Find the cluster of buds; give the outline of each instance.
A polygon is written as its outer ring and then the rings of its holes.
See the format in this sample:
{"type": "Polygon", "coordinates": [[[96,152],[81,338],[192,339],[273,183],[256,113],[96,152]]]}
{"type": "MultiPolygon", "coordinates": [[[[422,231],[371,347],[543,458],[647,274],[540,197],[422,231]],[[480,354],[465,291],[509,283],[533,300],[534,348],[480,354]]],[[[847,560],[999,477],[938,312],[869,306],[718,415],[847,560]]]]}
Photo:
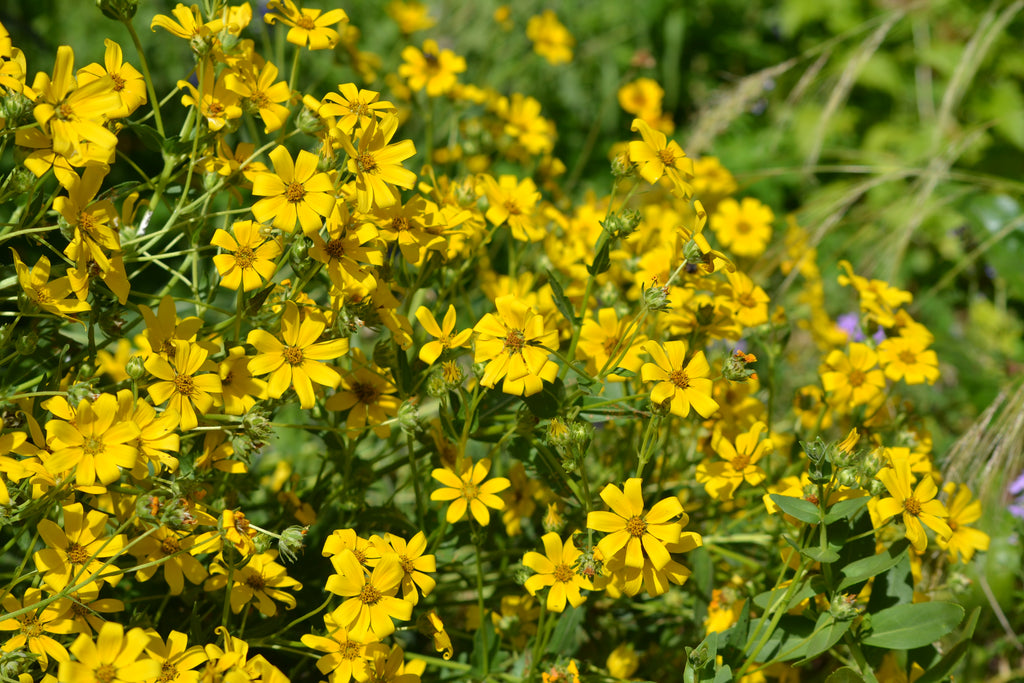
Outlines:
{"type": "Polygon", "coordinates": [[[593,427],[589,422],[573,419],[555,417],[550,420],[547,430],[547,441],[559,454],[562,458],[564,468],[569,472],[574,471],[590,443],[593,436],[593,427]]]}

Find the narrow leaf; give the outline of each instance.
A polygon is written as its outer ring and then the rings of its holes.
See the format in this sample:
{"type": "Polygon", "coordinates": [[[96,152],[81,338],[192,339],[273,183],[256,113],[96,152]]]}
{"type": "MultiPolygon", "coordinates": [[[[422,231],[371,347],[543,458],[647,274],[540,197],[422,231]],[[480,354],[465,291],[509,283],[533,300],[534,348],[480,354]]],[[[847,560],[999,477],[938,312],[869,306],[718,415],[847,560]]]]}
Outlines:
{"type": "Polygon", "coordinates": [[[964,618],[964,608],[954,603],[942,602],[926,602],[928,603],[903,604],[883,610],[871,616],[872,631],[862,642],[867,645],[889,649],[910,649],[929,645],[954,629],[964,618]]]}
{"type": "Polygon", "coordinates": [[[819,507],[808,501],[798,498],[779,495],[781,494],[771,494],[770,498],[774,502],[787,514],[797,519],[808,523],[815,524],[821,521],[821,516],[819,507]]]}

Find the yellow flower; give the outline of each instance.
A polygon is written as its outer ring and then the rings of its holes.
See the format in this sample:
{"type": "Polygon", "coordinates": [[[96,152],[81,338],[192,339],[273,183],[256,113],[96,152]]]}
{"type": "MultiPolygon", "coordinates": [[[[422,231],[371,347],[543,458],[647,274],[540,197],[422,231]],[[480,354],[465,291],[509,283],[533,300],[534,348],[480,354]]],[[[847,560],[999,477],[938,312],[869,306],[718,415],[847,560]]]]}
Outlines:
{"type": "Polygon", "coordinates": [[[220,394],[222,390],[220,379],[216,374],[210,373],[197,374],[203,369],[208,357],[208,351],[197,344],[176,340],[174,344],[175,352],[171,363],[155,353],[145,361],[146,370],[159,380],[148,387],[149,394],[156,406],[168,401],[167,412],[178,417],[180,428],[186,432],[199,425],[196,413],[205,414],[213,407],[215,400],[212,394],[220,394]]]}
{"type": "Polygon", "coordinates": [[[414,91],[426,90],[427,96],[436,97],[450,92],[457,83],[457,74],[466,71],[466,60],[449,49],[441,50],[435,40],[425,40],[422,51],[414,46],[406,46],[401,53],[403,62],[398,68],[398,74],[407,79],[408,87],[414,91]]]}
{"type": "Polygon", "coordinates": [[[721,163],[717,157],[709,156],[703,156],[694,162],[694,179],[692,183],[696,195],[705,198],[711,204],[717,203],[719,199],[732,194],[737,190],[738,186],[733,176],[721,163]]]}
{"type": "Polygon", "coordinates": [[[878,397],[885,388],[885,377],[883,371],[877,368],[877,353],[866,345],[852,342],[849,346],[849,356],[839,349],[834,349],[825,359],[826,370],[821,373],[822,384],[828,395],[828,401],[831,405],[852,407],[869,403],[878,397]]]}
{"type": "Polygon", "coordinates": [[[163,28],[175,36],[190,41],[196,38],[207,39],[215,34],[220,32],[223,27],[223,21],[218,18],[204,24],[197,6],[193,5],[189,7],[179,2],[171,12],[173,18],[159,14],[154,17],[151,22],[151,30],[155,31],[157,27],[163,28]]]}
{"type": "Polygon", "coordinates": [[[337,128],[347,135],[351,135],[357,126],[361,129],[365,129],[373,118],[382,119],[387,115],[395,113],[396,107],[392,102],[379,100],[380,93],[359,88],[353,83],[345,83],[338,86],[339,93],[329,93],[322,98],[322,105],[319,110],[320,115],[338,117],[337,128]]]}
{"type": "Polygon", "coordinates": [[[61,662],[57,679],[65,683],[93,683],[99,681],[106,683],[133,683],[159,677],[161,673],[161,663],[142,654],[150,639],[142,628],[134,628],[125,633],[122,625],[115,622],[105,622],[100,630],[95,643],[90,635],[81,633],[69,649],[77,661],[61,662]]]}
{"type": "Polygon", "coordinates": [[[676,193],[685,198],[692,196],[692,188],[688,183],[693,177],[693,163],[675,141],[668,141],[664,133],[652,129],[649,124],[641,119],[634,119],[631,130],[640,132],[642,140],[629,142],[629,158],[638,165],[640,176],[653,185],[664,175],[668,176],[676,193]]]}
{"type": "Polygon", "coordinates": [[[246,356],[244,347],[238,346],[228,350],[228,355],[219,365],[219,373],[221,381],[223,408],[224,412],[229,415],[242,415],[255,405],[257,399],[265,398],[267,385],[265,381],[254,378],[249,366],[252,357],[246,356]]]}
{"type": "Polygon", "coordinates": [[[123,61],[123,53],[119,44],[112,40],[104,39],[105,48],[104,65],[94,63],[80,69],[77,74],[80,86],[109,76],[112,81],[114,92],[119,96],[121,107],[105,114],[110,120],[129,116],[140,106],[147,101],[145,82],[141,73],[130,64],[123,61]]]}
{"type": "Polygon", "coordinates": [[[53,150],[59,154],[70,158],[82,153],[84,144],[90,142],[105,150],[112,150],[117,144],[116,135],[103,126],[104,118],[121,107],[121,100],[114,88],[114,81],[108,77],[101,78],[79,87],[73,74],[74,55],[71,47],[63,45],[58,47],[52,78],[44,73],[37,74],[32,87],[37,96],[33,113],[37,122],[52,139],[53,150]]]}
{"type": "Polygon", "coordinates": [[[168,634],[165,642],[158,634],[151,633],[149,641],[145,648],[150,657],[161,665],[162,671],[157,683],[164,683],[163,678],[169,676],[167,683],[174,681],[190,681],[194,679],[190,673],[198,666],[208,661],[208,656],[202,647],[195,645],[188,648],[188,636],[184,633],[173,630],[168,634]]]}
{"type": "Polygon", "coordinates": [[[252,214],[262,223],[271,223],[277,228],[290,232],[294,231],[296,223],[300,224],[304,233],[310,234],[319,231],[323,224],[323,219],[330,214],[335,204],[334,188],[330,176],[317,170],[317,156],[300,149],[294,163],[285,146],[277,146],[269,155],[275,171],[257,174],[253,180],[253,195],[265,197],[252,205],[252,214]]]}
{"type": "Polygon", "coordinates": [[[376,366],[370,367],[359,349],[353,352],[355,368],[343,377],[338,391],[326,401],[325,407],[332,411],[349,411],[346,420],[346,427],[354,432],[359,432],[367,425],[371,426],[378,437],[386,438],[391,432],[391,428],[387,421],[397,415],[401,402],[396,396],[397,388],[389,376],[391,371],[376,366]]]}
{"type": "Polygon", "coordinates": [[[741,204],[731,198],[725,199],[718,204],[711,219],[711,225],[720,244],[737,256],[755,258],[764,252],[771,238],[774,215],[770,208],[754,198],[744,197],[741,204]]]}
{"type": "Polygon", "coordinates": [[[455,333],[456,315],[455,307],[451,304],[440,326],[431,312],[425,306],[420,306],[414,314],[427,333],[436,339],[423,345],[419,352],[419,358],[428,365],[432,365],[446,351],[467,346],[473,331],[468,329],[455,333]]]}
{"type": "Polygon", "coordinates": [[[54,201],[53,206],[74,230],[74,238],[63,253],[75,261],[78,269],[85,269],[89,261],[95,261],[102,269],[109,269],[111,265],[105,252],[120,250],[118,233],[112,225],[118,216],[113,203],[108,200],[94,201],[108,170],[97,167],[88,167],[83,173],[80,179],[72,181],[67,196],[59,196],[54,201]]]}
{"type": "Polygon", "coordinates": [[[358,150],[347,136],[342,137],[342,143],[349,157],[347,163],[348,171],[356,175],[356,183],[358,210],[365,213],[375,207],[388,207],[396,202],[396,193],[391,186],[412,188],[416,181],[416,174],[400,165],[403,161],[415,155],[416,150],[412,140],[402,140],[393,144],[389,144],[397,129],[399,118],[395,115],[389,115],[379,123],[374,118],[360,134],[358,150]]]}
{"type": "Polygon", "coordinates": [[[177,88],[188,90],[181,100],[183,105],[196,107],[211,131],[219,131],[227,125],[228,121],[240,118],[243,113],[238,95],[227,87],[226,71],[215,77],[213,62],[207,61],[199,81],[199,88],[184,80],[178,80],[177,88]]]}
{"type": "MultiPolygon", "coordinates": [[[[640,370],[642,363],[640,356],[641,347],[648,339],[640,333],[632,337],[634,321],[625,317],[620,321],[614,308],[603,308],[598,311],[596,320],[590,317],[584,320],[578,344],[578,349],[581,355],[588,359],[588,372],[595,376],[600,372],[620,367],[635,373],[640,370]],[[609,365],[614,360],[616,365],[609,365]]],[[[609,381],[624,381],[624,377],[613,373],[608,376],[609,381]]]]}
{"type": "Polygon", "coordinates": [[[379,207],[373,210],[372,214],[374,221],[379,227],[379,238],[387,245],[397,244],[404,259],[411,265],[419,266],[428,252],[444,250],[445,246],[445,239],[433,231],[438,229],[437,223],[441,218],[434,203],[419,195],[415,195],[404,204],[398,201],[386,207],[379,207]]]}
{"type": "Polygon", "coordinates": [[[606,661],[606,667],[610,675],[614,678],[622,680],[628,679],[637,671],[639,664],[639,658],[634,649],[633,644],[623,643],[615,648],[609,655],[606,661]]]}
{"type": "Polygon", "coordinates": [[[289,387],[294,387],[303,409],[311,408],[316,403],[312,382],[325,386],[336,387],[342,378],[336,370],[320,361],[337,359],[348,352],[349,342],[347,338],[316,342],[326,327],[325,322],[308,314],[302,320],[295,302],[287,301],[281,320],[281,341],[263,330],[256,329],[249,332],[247,342],[259,352],[249,363],[249,370],[254,376],[269,374],[267,392],[270,398],[280,398],[289,387]]]}
{"type": "MultiPolygon", "coordinates": [[[[59,607],[52,603],[39,610],[30,610],[15,618],[7,617],[0,617],[0,631],[16,632],[4,641],[3,647],[7,653],[26,649],[39,657],[39,663],[44,670],[48,667],[49,656],[58,662],[68,661],[70,656],[64,646],[46,633],[62,633],[59,607]]],[[[40,588],[26,588],[22,601],[10,593],[5,594],[2,601],[3,610],[8,614],[27,608],[33,607],[43,599],[43,594],[40,588]]]]}
{"type": "Polygon", "coordinates": [[[950,482],[943,487],[948,506],[948,514],[947,523],[952,532],[948,538],[938,537],[937,541],[940,547],[947,551],[952,562],[959,560],[965,563],[970,562],[976,550],[987,551],[990,544],[990,536],[984,532],[966,525],[979,521],[982,515],[981,501],[974,499],[967,485],[950,482]]]}
{"type": "Polygon", "coordinates": [[[208,575],[207,568],[192,555],[213,550],[213,545],[209,542],[205,545],[197,545],[197,538],[192,535],[165,527],[160,527],[144,538],[139,538],[131,551],[139,560],[139,564],[148,565],[137,571],[135,577],[138,582],[146,582],[162,569],[164,582],[168,585],[170,595],[179,595],[183,592],[186,578],[193,584],[199,585],[208,575]]]}
{"type": "Polygon", "coordinates": [[[685,418],[689,414],[691,406],[702,417],[708,418],[719,408],[719,404],[712,398],[712,382],[708,377],[710,368],[702,351],[696,352],[687,364],[687,344],[683,341],[670,341],[663,344],[649,340],[643,348],[653,359],[654,363],[645,363],[640,370],[643,381],[654,381],[658,382],[652,390],[651,399],[654,404],[663,404],[669,400],[671,413],[685,418]]]}
{"type": "Polygon", "coordinates": [[[622,109],[628,113],[648,122],[652,122],[662,115],[662,100],[664,96],[664,90],[655,80],[648,78],[639,78],[622,86],[617,93],[618,101],[622,109]]]}
{"type": "Polygon", "coordinates": [[[505,503],[497,494],[510,486],[510,481],[502,476],[485,481],[492,462],[488,459],[480,460],[474,464],[468,458],[463,461],[459,474],[448,468],[434,468],[431,476],[442,484],[443,488],[435,489],[430,496],[433,501],[452,501],[447,510],[446,517],[448,523],[455,523],[464,517],[468,508],[474,519],[482,526],[486,526],[491,519],[488,507],[497,510],[503,510],[505,503]]]}
{"type": "Polygon", "coordinates": [[[234,71],[226,73],[225,86],[242,97],[244,109],[257,111],[265,125],[264,132],[268,133],[280,129],[290,112],[288,108],[282,104],[290,99],[291,93],[287,83],[283,81],[275,82],[279,70],[272,62],[264,62],[259,57],[241,64],[234,71]]]}
{"type": "Polygon", "coordinates": [[[855,274],[851,264],[847,261],[843,260],[838,263],[845,272],[836,278],[840,285],[844,286],[851,285],[859,292],[861,310],[882,327],[892,327],[895,323],[895,313],[898,308],[912,300],[912,293],[890,286],[887,282],[876,279],[869,279],[855,274]]]}
{"type": "Polygon", "coordinates": [[[234,222],[231,227],[234,236],[221,228],[216,231],[211,240],[212,244],[225,250],[230,253],[214,255],[213,261],[221,277],[220,286],[234,290],[250,291],[259,287],[273,276],[276,267],[273,261],[282,251],[279,241],[275,239],[265,239],[261,232],[262,226],[252,220],[234,222]]]}
{"type": "Polygon", "coordinates": [[[80,502],[63,507],[63,528],[47,518],[38,522],[37,531],[47,547],[34,553],[33,559],[45,585],[54,591],[59,591],[70,585],[75,585],[99,575],[104,575],[102,581],[115,585],[121,576],[116,567],[110,565],[104,567],[104,560],[120,553],[125,544],[124,534],[110,537],[104,535],[109,516],[91,509],[87,514],[80,502]]]}
{"type": "Polygon", "coordinates": [[[745,327],[754,327],[768,322],[768,304],[771,300],[762,288],[754,284],[750,277],[736,270],[735,272],[726,272],[726,276],[729,281],[737,319],[739,323],[745,327]]]}
{"type": "MultiPolygon", "coordinates": [[[[436,572],[436,560],[434,555],[425,554],[427,543],[425,534],[420,530],[408,541],[391,533],[385,534],[383,539],[375,536],[370,539],[371,543],[375,542],[379,549],[381,558],[391,553],[397,554],[403,573],[401,584],[402,588],[402,599],[416,605],[421,594],[425,597],[435,588],[437,582],[427,574],[436,572]]],[[[372,567],[379,563],[380,558],[369,558],[367,564],[372,567]]]]}
{"type": "Polygon", "coordinates": [[[678,498],[672,495],[660,501],[645,514],[641,478],[629,478],[621,489],[610,483],[599,494],[613,511],[592,511],[587,516],[587,528],[609,534],[599,542],[597,547],[607,561],[624,549],[625,566],[641,570],[648,563],[655,569],[664,568],[672,559],[664,544],[678,542],[684,525],[689,521],[678,498]],[[669,521],[679,517],[678,521],[669,521]]]}
{"type": "Polygon", "coordinates": [[[484,189],[489,205],[485,216],[492,224],[499,226],[507,222],[514,238],[520,241],[531,242],[541,241],[548,234],[545,228],[535,223],[533,215],[536,204],[541,197],[532,179],[526,178],[519,182],[514,175],[501,175],[497,181],[489,175],[484,177],[484,189]]]}
{"type": "Polygon", "coordinates": [[[415,0],[407,2],[400,0],[393,0],[387,4],[386,12],[395,22],[402,33],[408,35],[415,32],[428,29],[435,25],[436,21],[429,15],[427,7],[415,0]]]}
{"type": "Polygon", "coordinates": [[[571,533],[563,544],[558,533],[546,533],[542,538],[545,551],[544,555],[533,551],[527,552],[522,561],[526,567],[537,572],[526,580],[524,587],[534,596],[541,588],[549,588],[546,603],[547,610],[555,612],[562,612],[567,602],[575,608],[585,601],[585,597],[580,593],[581,589],[594,590],[592,583],[575,571],[575,565],[582,552],[574,546],[571,533]]]}
{"type": "Polygon", "coordinates": [[[347,629],[354,637],[363,638],[368,633],[379,639],[392,633],[396,629],[392,619],[407,620],[412,616],[413,603],[394,597],[404,575],[398,556],[393,553],[386,554],[368,576],[353,553],[348,549],[331,559],[338,572],[328,577],[325,587],[328,591],[347,598],[333,614],[338,624],[347,629]]]}
{"type": "Polygon", "coordinates": [[[542,14],[531,17],[527,24],[526,35],[533,43],[534,51],[553,65],[570,62],[573,56],[572,49],[575,43],[574,38],[560,21],[552,10],[545,10],[542,14]]]}
{"type": "Polygon", "coordinates": [[[20,286],[30,300],[42,309],[66,318],[70,318],[70,314],[84,312],[90,310],[90,306],[87,302],[72,298],[66,298],[71,291],[71,284],[66,276],[49,281],[50,261],[46,256],[41,256],[31,270],[22,261],[16,251],[11,249],[20,286]]]}
{"type": "Polygon", "coordinates": [[[937,353],[927,348],[929,342],[919,337],[900,336],[887,338],[878,345],[877,352],[886,377],[894,381],[902,380],[909,384],[933,384],[939,376],[937,353]]]}
{"type": "Polygon", "coordinates": [[[387,647],[376,641],[376,635],[369,633],[359,639],[351,637],[348,630],[338,624],[329,613],[324,619],[327,630],[327,636],[308,634],[301,636],[301,642],[309,648],[326,653],[317,660],[317,667],[321,673],[329,676],[332,683],[347,683],[354,678],[357,682],[367,680],[366,669],[376,653],[387,651],[387,647]]]}
{"type": "Polygon", "coordinates": [[[118,419],[118,408],[116,396],[104,393],[91,403],[86,398],[79,402],[73,421],[51,420],[46,425],[47,443],[54,455],[46,463],[47,470],[56,476],[74,467],[76,480],[80,486],[91,486],[96,483],[107,485],[117,481],[121,475],[120,468],[132,470],[139,452],[133,442],[141,434],[134,421],[118,419]]]}
{"type": "Polygon", "coordinates": [[[558,366],[550,361],[548,348],[557,348],[558,335],[556,330],[545,331],[543,318],[512,294],[498,297],[495,302],[498,315],[486,314],[473,329],[478,335],[475,347],[475,362],[489,361],[480,382],[482,386],[493,388],[498,380],[504,378],[503,391],[528,396],[540,392],[545,378],[553,379],[558,366]],[[521,381],[521,392],[519,385],[509,383],[521,381]]]}
{"type": "Polygon", "coordinates": [[[712,440],[712,447],[723,460],[714,462],[704,462],[698,465],[696,476],[698,482],[703,483],[708,494],[713,498],[719,500],[731,500],[735,491],[744,480],[751,486],[758,486],[766,477],[765,473],[757,464],[761,457],[772,449],[773,445],[770,439],[761,439],[761,435],[767,428],[763,422],[756,422],[749,431],[736,436],[735,446],[717,430],[712,440]]]}
{"type": "Polygon", "coordinates": [[[271,24],[278,20],[290,27],[286,37],[287,41],[300,47],[307,46],[310,50],[329,49],[334,47],[340,38],[338,32],[332,27],[349,19],[347,15],[342,9],[334,9],[322,14],[320,9],[299,9],[292,0],[271,0],[267,5],[268,13],[264,16],[266,23],[271,24]]]}
{"type": "MultiPolygon", "coordinates": [[[[231,573],[230,602],[232,611],[237,614],[254,599],[261,614],[270,617],[277,614],[277,605],[275,601],[283,603],[287,609],[292,609],[296,603],[296,598],[285,590],[301,590],[301,584],[296,580],[288,576],[285,567],[275,562],[277,551],[272,550],[250,557],[244,567],[234,569],[231,573]]],[[[228,569],[219,564],[212,564],[211,575],[204,586],[204,590],[209,591],[223,589],[228,583],[228,569]]]]}
{"type": "Polygon", "coordinates": [[[876,509],[879,521],[883,522],[900,513],[906,529],[906,536],[917,552],[923,552],[927,545],[927,539],[922,524],[932,529],[941,537],[948,540],[952,535],[952,531],[945,520],[949,515],[947,509],[935,497],[938,491],[934,479],[926,474],[913,490],[914,480],[908,458],[895,458],[890,467],[885,467],[877,473],[876,478],[884,484],[891,497],[878,500],[876,509]]]}

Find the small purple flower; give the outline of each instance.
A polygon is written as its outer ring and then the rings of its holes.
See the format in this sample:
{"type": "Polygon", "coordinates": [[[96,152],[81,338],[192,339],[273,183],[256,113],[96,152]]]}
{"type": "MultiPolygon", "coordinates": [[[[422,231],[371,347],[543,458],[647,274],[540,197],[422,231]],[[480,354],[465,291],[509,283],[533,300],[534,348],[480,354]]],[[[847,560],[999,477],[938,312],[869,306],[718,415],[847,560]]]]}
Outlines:
{"type": "Polygon", "coordinates": [[[1014,499],[1008,507],[1009,512],[1020,519],[1024,519],[1024,473],[1021,473],[1015,480],[1011,482],[1008,488],[1008,492],[1014,499]]]}
{"type": "Polygon", "coordinates": [[[862,342],[866,338],[860,328],[859,322],[860,318],[859,314],[850,312],[841,315],[836,319],[837,327],[848,335],[853,342],[862,342]]]}

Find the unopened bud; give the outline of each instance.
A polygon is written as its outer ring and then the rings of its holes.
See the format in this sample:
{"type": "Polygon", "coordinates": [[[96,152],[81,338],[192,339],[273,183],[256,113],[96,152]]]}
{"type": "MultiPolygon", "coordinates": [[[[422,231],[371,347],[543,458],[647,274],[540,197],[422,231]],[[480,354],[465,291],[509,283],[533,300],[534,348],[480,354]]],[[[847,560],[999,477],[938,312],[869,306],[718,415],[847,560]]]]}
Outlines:
{"type": "Polygon", "coordinates": [[[830,612],[833,618],[837,621],[849,621],[858,615],[861,611],[856,602],[856,595],[850,594],[838,594],[832,601],[830,605],[830,612]]]}
{"type": "Polygon", "coordinates": [[[15,350],[21,355],[28,356],[34,354],[38,344],[39,338],[38,334],[33,330],[17,336],[15,340],[15,350]]]}
{"type": "Polygon", "coordinates": [[[308,530],[307,526],[292,525],[283,531],[278,543],[279,554],[286,562],[294,562],[299,554],[304,550],[305,544],[305,537],[308,530]]]}
{"type": "Polygon", "coordinates": [[[125,371],[131,379],[137,381],[146,375],[146,371],[143,358],[137,354],[130,357],[125,366],[125,371]]]}
{"type": "Polygon", "coordinates": [[[411,398],[401,404],[398,411],[397,420],[400,427],[406,434],[413,435],[422,431],[423,427],[418,414],[418,400],[411,398]]]}
{"type": "Polygon", "coordinates": [[[660,311],[666,311],[670,305],[669,296],[669,290],[667,286],[654,286],[643,289],[643,302],[646,309],[651,312],[660,311]]]}
{"type": "Polygon", "coordinates": [[[264,533],[258,533],[253,540],[255,551],[258,554],[266,552],[272,547],[274,540],[272,537],[264,533]]]}
{"type": "Polygon", "coordinates": [[[96,5],[106,17],[119,22],[128,22],[135,16],[138,6],[138,0],[96,0],[96,5]]]}
{"type": "Polygon", "coordinates": [[[744,382],[756,376],[756,372],[747,366],[751,363],[756,362],[757,358],[752,354],[746,353],[740,350],[736,350],[725,362],[723,366],[723,376],[730,381],[739,382],[744,382]]]}

